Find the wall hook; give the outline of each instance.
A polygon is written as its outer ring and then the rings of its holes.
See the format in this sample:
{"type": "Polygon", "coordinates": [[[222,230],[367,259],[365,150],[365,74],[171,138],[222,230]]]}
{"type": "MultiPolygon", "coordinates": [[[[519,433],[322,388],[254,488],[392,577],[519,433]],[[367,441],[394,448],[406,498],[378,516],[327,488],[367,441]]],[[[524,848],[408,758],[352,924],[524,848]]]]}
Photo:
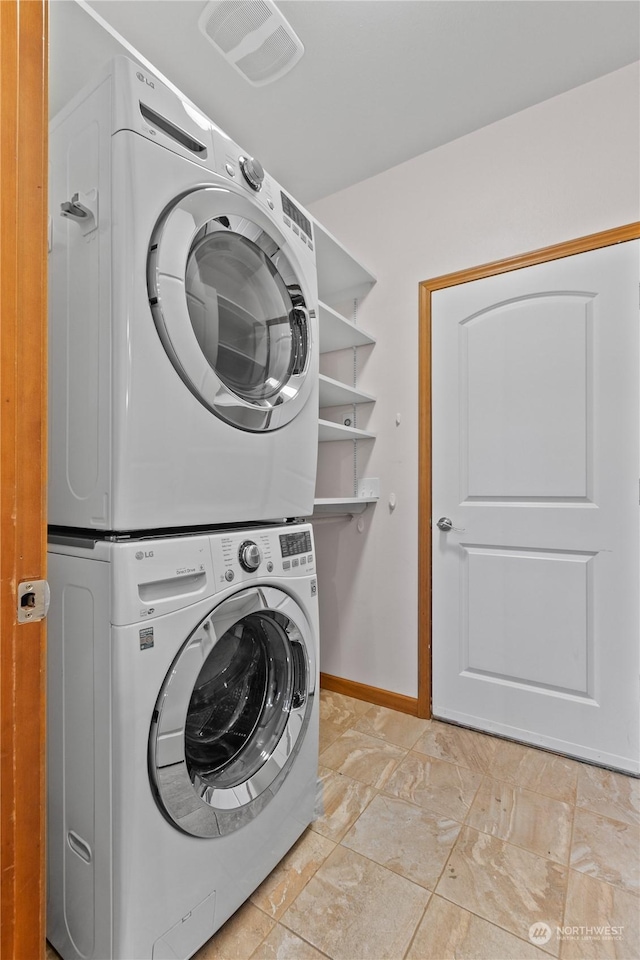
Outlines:
{"type": "Polygon", "coordinates": [[[83,236],[90,234],[98,227],[98,191],[94,189],[87,194],[75,193],[69,201],[60,204],[60,215],[71,220],[79,225],[83,236]]]}

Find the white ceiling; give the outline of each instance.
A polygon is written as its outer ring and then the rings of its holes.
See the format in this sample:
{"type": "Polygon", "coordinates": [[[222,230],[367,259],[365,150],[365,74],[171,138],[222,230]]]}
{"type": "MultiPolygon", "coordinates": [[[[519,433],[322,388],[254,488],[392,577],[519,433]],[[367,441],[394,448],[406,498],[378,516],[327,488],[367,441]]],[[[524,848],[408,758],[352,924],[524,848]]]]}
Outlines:
{"type": "MultiPolygon", "coordinates": [[[[233,138],[255,157],[302,202],[307,204],[451,140],[640,59],[640,3],[635,0],[280,0],[278,6],[305,45],[304,57],[285,77],[259,89],[248,84],[216,51],[196,26],[207,0],[90,0],[90,6],[233,138]]],[[[53,0],[51,7],[51,106],[52,116],[83,85],[97,66],[122,48],[75,0],[53,0]]]]}

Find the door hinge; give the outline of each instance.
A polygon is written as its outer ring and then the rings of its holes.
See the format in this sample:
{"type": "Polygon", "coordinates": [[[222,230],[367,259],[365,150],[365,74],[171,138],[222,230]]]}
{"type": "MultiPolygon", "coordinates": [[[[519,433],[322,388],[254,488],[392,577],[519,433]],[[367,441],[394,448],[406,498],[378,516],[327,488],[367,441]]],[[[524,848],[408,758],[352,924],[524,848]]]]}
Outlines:
{"type": "Polygon", "coordinates": [[[44,619],[47,615],[50,601],[50,589],[47,580],[27,580],[18,584],[17,623],[28,623],[44,619]]]}

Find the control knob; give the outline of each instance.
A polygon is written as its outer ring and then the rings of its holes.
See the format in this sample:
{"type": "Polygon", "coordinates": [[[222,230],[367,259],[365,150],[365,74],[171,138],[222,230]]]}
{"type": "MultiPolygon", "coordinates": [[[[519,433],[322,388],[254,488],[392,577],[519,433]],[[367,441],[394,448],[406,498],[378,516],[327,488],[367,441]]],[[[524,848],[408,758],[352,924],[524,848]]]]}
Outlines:
{"type": "Polygon", "coordinates": [[[251,157],[239,157],[239,164],[245,180],[254,191],[260,191],[264,178],[264,170],[259,161],[251,157]]]}
{"type": "Polygon", "coordinates": [[[241,567],[248,572],[253,572],[259,567],[262,557],[259,547],[252,541],[249,540],[242,543],[240,547],[238,556],[241,567]]]}

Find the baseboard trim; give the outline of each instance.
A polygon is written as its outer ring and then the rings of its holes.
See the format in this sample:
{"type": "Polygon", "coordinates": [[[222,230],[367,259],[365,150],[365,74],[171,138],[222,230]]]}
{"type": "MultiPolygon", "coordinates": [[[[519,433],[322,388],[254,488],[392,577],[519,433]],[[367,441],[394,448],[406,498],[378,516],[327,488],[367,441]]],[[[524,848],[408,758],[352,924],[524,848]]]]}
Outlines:
{"type": "Polygon", "coordinates": [[[327,674],[320,673],[320,684],[321,688],[368,702],[372,704],[389,708],[414,716],[418,716],[418,699],[411,697],[327,674]]]}

